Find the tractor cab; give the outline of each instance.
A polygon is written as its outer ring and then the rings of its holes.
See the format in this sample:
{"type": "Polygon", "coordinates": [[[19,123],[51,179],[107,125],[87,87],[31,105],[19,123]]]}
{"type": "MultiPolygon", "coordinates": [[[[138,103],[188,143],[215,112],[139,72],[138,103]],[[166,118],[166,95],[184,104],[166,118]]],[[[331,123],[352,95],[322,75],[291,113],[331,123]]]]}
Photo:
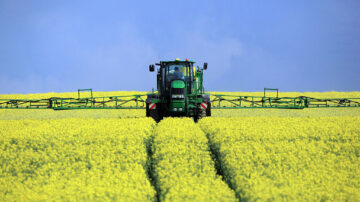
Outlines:
{"type": "MultiPolygon", "coordinates": [[[[194,64],[195,62],[187,60],[183,61],[177,59],[173,61],[162,61],[159,63],[155,63],[160,67],[157,74],[157,87],[158,91],[162,96],[169,97],[172,93],[179,94],[186,94],[184,93],[191,94],[192,92],[192,88],[194,80],[195,73],[194,64]]],[[[153,64],[149,66],[150,71],[154,71],[155,68],[153,64]]]]}
{"type": "Polygon", "coordinates": [[[187,91],[186,93],[190,94],[192,89],[191,90],[193,79],[194,81],[194,71],[193,66],[194,62],[175,60],[176,61],[168,62],[163,62],[163,66],[161,71],[161,76],[163,76],[162,80],[164,81],[162,85],[164,87],[164,91],[163,92],[165,96],[169,96],[170,94],[175,93],[174,91],[182,91],[178,89],[183,89],[184,92],[179,92],[177,93],[183,94],[187,91]]]}

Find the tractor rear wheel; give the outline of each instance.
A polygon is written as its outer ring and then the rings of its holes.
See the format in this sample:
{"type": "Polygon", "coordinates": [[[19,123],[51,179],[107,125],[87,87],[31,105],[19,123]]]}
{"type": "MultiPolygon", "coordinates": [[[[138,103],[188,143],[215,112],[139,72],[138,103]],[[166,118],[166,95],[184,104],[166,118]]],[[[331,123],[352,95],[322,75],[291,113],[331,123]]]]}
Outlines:
{"type": "Polygon", "coordinates": [[[150,117],[152,117],[157,123],[160,122],[160,121],[162,118],[160,114],[158,109],[153,109],[149,110],[149,112],[150,117]]]}
{"type": "Polygon", "coordinates": [[[207,116],[206,110],[204,109],[200,106],[197,108],[197,112],[194,117],[194,121],[197,123],[200,119],[207,116]]]}
{"type": "Polygon", "coordinates": [[[211,105],[210,101],[207,105],[206,114],[206,116],[211,116],[211,105]]]}
{"type": "Polygon", "coordinates": [[[149,111],[149,105],[150,104],[146,103],[146,117],[149,117],[150,115],[150,111],[149,113],[150,109],[149,111]]]}

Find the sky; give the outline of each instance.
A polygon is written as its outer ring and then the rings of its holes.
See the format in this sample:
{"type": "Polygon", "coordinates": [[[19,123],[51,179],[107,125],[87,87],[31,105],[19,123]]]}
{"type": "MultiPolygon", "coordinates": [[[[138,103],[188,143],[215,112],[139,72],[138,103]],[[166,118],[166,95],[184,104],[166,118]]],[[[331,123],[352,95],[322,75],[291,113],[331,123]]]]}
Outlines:
{"type": "Polygon", "coordinates": [[[36,0],[0,0],[0,94],[58,92],[73,92],[80,88],[92,88],[96,91],[149,91],[156,86],[156,73],[149,71],[148,66],[162,60],[173,60],[177,58],[195,60],[199,66],[208,61],[208,68],[204,73],[205,91],[262,91],[264,87],[277,88],[281,91],[360,91],[360,0],[326,0],[306,1],[302,0],[246,1],[236,0],[232,1],[200,0],[196,1],[184,0],[120,1],[64,0],[44,1],[36,0]]]}

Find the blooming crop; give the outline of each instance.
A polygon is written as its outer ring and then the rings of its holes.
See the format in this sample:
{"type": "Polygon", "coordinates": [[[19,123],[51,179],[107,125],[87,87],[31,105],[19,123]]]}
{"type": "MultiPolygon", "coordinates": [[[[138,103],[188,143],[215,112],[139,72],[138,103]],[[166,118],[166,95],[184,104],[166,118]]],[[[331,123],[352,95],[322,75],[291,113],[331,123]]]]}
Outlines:
{"type": "Polygon", "coordinates": [[[151,201],[155,199],[155,192],[146,175],[148,155],[146,145],[153,126],[155,122],[151,118],[139,119],[70,119],[56,120],[30,120],[0,121],[0,134],[1,138],[0,145],[1,164],[0,173],[0,198],[7,201],[50,200],[101,200],[151,201]]]}
{"type": "Polygon", "coordinates": [[[359,154],[360,148],[360,117],[293,118],[259,117],[249,117],[247,118],[206,118],[200,121],[200,127],[208,134],[211,146],[216,152],[226,179],[232,186],[241,199],[248,200],[285,200],[318,201],[322,200],[341,201],[347,200],[352,201],[360,198],[360,158],[359,154]]]}
{"type": "MultiPolygon", "coordinates": [[[[50,200],[61,201],[157,201],[233,201],[237,200],[262,201],[272,200],[283,201],[357,201],[360,197],[360,108],[323,108],[298,110],[284,109],[232,109],[212,110],[212,117],[203,118],[196,124],[189,118],[166,118],[157,124],[150,118],[144,118],[145,110],[107,109],[65,110],[57,111],[46,109],[0,109],[0,201],[46,201],[50,200]]],[[[360,97],[358,92],[341,93],[330,92],[328,93],[282,93],[281,96],[340,97],[360,97]]],[[[24,99],[58,97],[76,97],[77,93],[68,93],[60,94],[50,93],[46,94],[14,95],[0,95],[0,98],[13,98],[24,99]]],[[[94,96],[105,96],[138,94],[142,92],[96,92],[94,96]]],[[[262,93],[220,93],[235,95],[262,95],[262,93]]]]}
{"type": "Polygon", "coordinates": [[[214,163],[211,158],[211,154],[208,147],[208,140],[205,135],[201,130],[191,119],[185,118],[168,118],[159,123],[154,132],[154,137],[152,146],[153,154],[154,171],[157,182],[156,184],[159,188],[160,200],[169,201],[235,201],[235,194],[216,173],[214,163]]]}

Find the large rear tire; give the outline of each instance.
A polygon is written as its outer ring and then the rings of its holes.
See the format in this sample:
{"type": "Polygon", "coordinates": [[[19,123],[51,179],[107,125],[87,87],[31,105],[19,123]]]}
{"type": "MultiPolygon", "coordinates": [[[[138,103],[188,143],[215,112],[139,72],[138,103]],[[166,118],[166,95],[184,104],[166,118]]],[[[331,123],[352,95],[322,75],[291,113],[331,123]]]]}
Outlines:
{"type": "Polygon", "coordinates": [[[146,117],[149,117],[150,115],[150,111],[149,113],[150,109],[149,111],[149,105],[150,104],[146,103],[146,117]]]}
{"type": "Polygon", "coordinates": [[[207,116],[206,111],[207,110],[203,109],[200,105],[197,109],[197,112],[194,117],[194,121],[197,123],[200,119],[207,116]]]}
{"type": "Polygon", "coordinates": [[[211,103],[209,102],[207,106],[206,112],[206,116],[211,116],[211,103]]]}
{"type": "Polygon", "coordinates": [[[151,118],[152,117],[157,123],[161,121],[162,119],[162,115],[161,117],[160,113],[158,109],[151,109],[153,110],[149,110],[149,114],[151,118]]]}

